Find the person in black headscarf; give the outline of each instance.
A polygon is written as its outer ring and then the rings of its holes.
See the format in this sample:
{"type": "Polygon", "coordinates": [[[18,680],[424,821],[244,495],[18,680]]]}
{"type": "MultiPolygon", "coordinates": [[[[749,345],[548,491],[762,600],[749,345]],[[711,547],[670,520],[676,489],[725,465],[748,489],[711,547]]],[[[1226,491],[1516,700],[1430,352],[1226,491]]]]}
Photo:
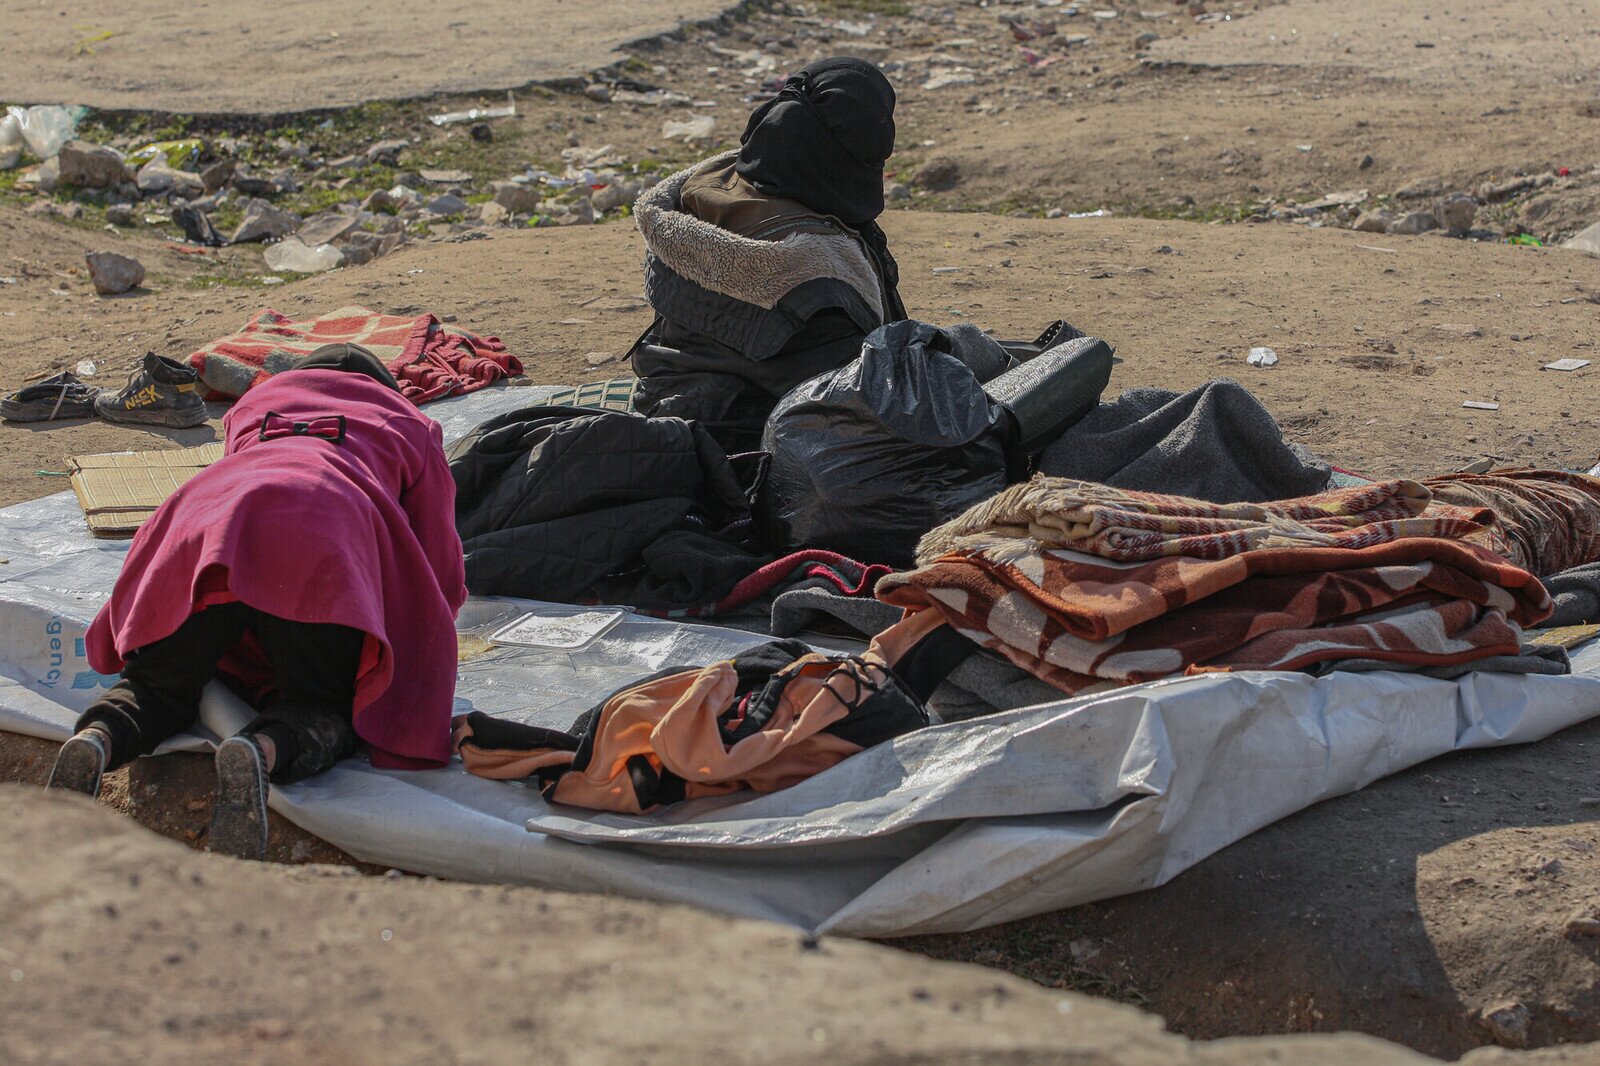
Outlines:
{"type": "Polygon", "coordinates": [[[634,212],[646,241],[646,294],[658,316],[630,354],[640,383],[634,402],[641,414],[699,420],[730,454],[757,449],[766,418],[779,398],[794,385],[856,358],[867,333],[907,316],[898,292],[898,269],[876,220],[884,208],[883,168],[894,148],[894,89],[878,68],[856,58],[833,58],[811,64],[789,78],[777,96],[752,113],[739,150],[714,157],[667,179],[639,199],[634,212]]]}

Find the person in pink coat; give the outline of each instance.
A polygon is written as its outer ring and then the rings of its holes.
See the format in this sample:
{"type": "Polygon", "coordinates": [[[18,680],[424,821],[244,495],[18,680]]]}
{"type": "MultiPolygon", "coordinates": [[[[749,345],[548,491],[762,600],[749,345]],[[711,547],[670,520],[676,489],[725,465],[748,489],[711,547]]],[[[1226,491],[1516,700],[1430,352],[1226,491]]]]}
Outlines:
{"type": "Polygon", "coordinates": [[[294,782],[322,772],[364,743],[375,767],[431,768],[448,762],[457,653],[453,618],[466,598],[462,549],[454,524],[454,484],[443,452],[441,428],[403,397],[383,364],[359,345],[329,345],[248,392],[224,418],[225,456],[175,492],[139,530],[107,604],[86,631],[90,665],[122,679],[81,716],[52,773],[51,786],[95,794],[102,776],[195,725],[202,687],[219,675],[253,702],[258,717],[216,750],[218,790],[209,839],[211,850],[259,859],[265,851],[267,781],[294,782]]]}

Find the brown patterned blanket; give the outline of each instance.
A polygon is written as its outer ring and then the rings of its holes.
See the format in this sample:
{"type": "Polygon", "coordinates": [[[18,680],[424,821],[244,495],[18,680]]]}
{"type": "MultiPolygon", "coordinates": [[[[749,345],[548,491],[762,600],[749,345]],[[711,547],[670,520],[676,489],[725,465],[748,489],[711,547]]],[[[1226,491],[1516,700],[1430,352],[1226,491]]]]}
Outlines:
{"type": "MultiPolygon", "coordinates": [[[[1550,599],[1538,579],[1503,556],[1514,549],[1495,509],[1485,505],[1460,507],[1432,502],[1427,487],[1401,480],[1265,505],[1219,505],[1038,477],[975,508],[923,539],[920,569],[887,577],[877,587],[878,598],[912,612],[935,611],[951,626],[1067,693],[1144,681],[1187,671],[1302,668],[1318,662],[1357,658],[1432,665],[1456,664],[1518,652],[1521,630],[1549,616],[1550,599]]],[[[1524,496],[1542,500],[1544,490],[1523,479],[1524,496]]]]}

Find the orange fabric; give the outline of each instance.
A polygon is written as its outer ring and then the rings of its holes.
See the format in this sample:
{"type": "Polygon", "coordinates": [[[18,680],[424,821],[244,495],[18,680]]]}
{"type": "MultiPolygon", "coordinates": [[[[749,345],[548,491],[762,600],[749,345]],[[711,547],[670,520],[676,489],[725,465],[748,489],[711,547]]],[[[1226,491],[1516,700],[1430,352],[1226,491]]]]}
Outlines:
{"type": "Polygon", "coordinates": [[[552,749],[533,751],[520,751],[482,748],[472,744],[473,733],[465,715],[454,719],[452,734],[452,748],[461,755],[465,769],[473,775],[496,780],[522,780],[542,768],[571,764],[575,753],[552,749]]]}

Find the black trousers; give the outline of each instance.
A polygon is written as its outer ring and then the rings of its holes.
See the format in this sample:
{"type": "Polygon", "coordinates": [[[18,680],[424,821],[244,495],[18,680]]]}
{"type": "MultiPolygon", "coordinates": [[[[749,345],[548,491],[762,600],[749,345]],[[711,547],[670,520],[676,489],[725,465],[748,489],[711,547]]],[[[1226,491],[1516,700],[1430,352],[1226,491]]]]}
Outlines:
{"type": "Polygon", "coordinates": [[[201,690],[215,676],[218,662],[250,630],[254,633],[274,671],[275,692],[244,732],[271,738],[277,750],[271,780],[287,784],[323,771],[355,751],[357,743],[352,721],[357,672],[365,638],[361,631],[339,625],[290,622],[239,603],[211,607],[191,616],[174,634],[131,653],[119,682],[78,719],[77,729],[98,725],[111,736],[110,770],[155,750],[164,740],[190,729],[196,723],[201,690]]]}

